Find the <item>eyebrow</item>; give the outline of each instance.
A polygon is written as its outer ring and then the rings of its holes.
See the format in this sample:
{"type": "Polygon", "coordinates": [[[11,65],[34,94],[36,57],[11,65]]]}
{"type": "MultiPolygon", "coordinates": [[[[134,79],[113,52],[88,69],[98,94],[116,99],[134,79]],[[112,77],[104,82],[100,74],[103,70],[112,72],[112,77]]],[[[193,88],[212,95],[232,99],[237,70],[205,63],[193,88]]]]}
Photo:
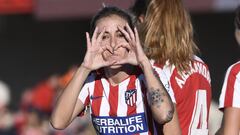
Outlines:
{"type": "MultiPolygon", "coordinates": [[[[108,33],[110,32],[106,31],[102,34],[110,34],[108,33]]],[[[99,36],[101,32],[98,32],[97,34],[97,38],[99,36]]]]}
{"type": "MultiPolygon", "coordinates": [[[[119,30],[114,31],[117,33],[123,33],[119,30]]],[[[110,32],[106,31],[105,30],[104,34],[110,34],[110,32]]],[[[97,34],[97,38],[99,36],[101,32],[98,32],[97,34]]]]}

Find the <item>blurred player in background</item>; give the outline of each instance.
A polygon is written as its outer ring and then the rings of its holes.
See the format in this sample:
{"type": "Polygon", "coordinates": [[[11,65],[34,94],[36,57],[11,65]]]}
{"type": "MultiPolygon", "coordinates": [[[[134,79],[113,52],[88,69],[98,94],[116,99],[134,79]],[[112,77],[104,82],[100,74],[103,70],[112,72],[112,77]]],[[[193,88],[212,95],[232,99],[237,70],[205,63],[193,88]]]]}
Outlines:
{"type": "MultiPolygon", "coordinates": [[[[240,133],[240,61],[238,61],[230,66],[227,71],[225,77],[221,93],[219,100],[219,107],[224,113],[221,127],[217,133],[217,135],[239,135],[240,133]]],[[[240,44],[240,7],[239,5],[236,11],[235,22],[235,37],[238,43],[239,46],[240,44]]]]}
{"type": "Polygon", "coordinates": [[[198,48],[194,42],[193,37],[193,31],[190,16],[183,6],[182,1],[180,0],[137,0],[135,5],[143,5],[143,10],[147,9],[146,11],[142,11],[136,6],[133,7],[134,13],[141,12],[136,18],[138,22],[142,22],[139,26],[142,40],[144,47],[144,49],[148,57],[154,60],[154,66],[163,69],[163,70],[168,78],[169,86],[166,87],[172,87],[176,101],[174,117],[170,122],[163,125],[163,134],[175,135],[208,135],[208,121],[211,98],[211,81],[208,66],[195,54],[198,52],[198,48]],[[138,4],[138,2],[149,4],[146,6],[143,4],[138,4]]]}

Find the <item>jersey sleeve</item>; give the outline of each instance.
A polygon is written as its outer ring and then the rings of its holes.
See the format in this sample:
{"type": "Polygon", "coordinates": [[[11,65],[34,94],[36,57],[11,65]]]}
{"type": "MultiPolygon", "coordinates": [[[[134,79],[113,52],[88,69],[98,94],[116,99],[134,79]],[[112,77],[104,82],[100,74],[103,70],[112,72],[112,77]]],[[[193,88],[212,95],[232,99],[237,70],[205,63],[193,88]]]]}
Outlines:
{"type": "Polygon", "coordinates": [[[167,77],[163,71],[161,70],[162,71],[158,71],[158,74],[160,79],[168,93],[173,103],[177,103],[176,102],[173,90],[167,77]]]}
{"type": "Polygon", "coordinates": [[[154,64],[151,63],[155,73],[156,73],[163,84],[169,95],[173,103],[177,103],[176,102],[173,90],[170,84],[170,80],[168,78],[166,74],[163,70],[163,69],[159,67],[154,65],[154,64]]]}
{"type": "Polygon", "coordinates": [[[92,82],[93,84],[94,78],[94,77],[93,73],[89,75],[86,80],[79,94],[78,98],[84,105],[85,106],[89,105],[90,100],[89,95],[89,87],[92,82]]]}
{"type": "Polygon", "coordinates": [[[238,64],[233,64],[233,65],[229,67],[226,73],[224,81],[222,88],[221,94],[219,100],[219,108],[222,109],[228,107],[233,107],[240,108],[240,62],[236,63],[238,64]]]}

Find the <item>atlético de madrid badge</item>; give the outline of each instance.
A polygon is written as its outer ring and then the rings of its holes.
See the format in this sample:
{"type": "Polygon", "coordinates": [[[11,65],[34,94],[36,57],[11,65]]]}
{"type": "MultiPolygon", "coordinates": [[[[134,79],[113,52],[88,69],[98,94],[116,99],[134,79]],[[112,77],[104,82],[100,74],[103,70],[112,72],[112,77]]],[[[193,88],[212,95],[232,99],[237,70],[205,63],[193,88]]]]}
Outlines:
{"type": "Polygon", "coordinates": [[[131,106],[135,106],[137,99],[137,90],[135,89],[130,89],[132,90],[127,90],[125,93],[125,101],[127,105],[131,106]]]}

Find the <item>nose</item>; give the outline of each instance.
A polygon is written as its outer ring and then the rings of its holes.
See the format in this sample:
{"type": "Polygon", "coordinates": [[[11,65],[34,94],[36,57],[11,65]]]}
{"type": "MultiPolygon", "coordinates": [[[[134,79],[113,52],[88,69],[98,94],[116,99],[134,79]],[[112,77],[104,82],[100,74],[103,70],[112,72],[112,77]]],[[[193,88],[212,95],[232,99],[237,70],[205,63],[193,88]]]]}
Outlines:
{"type": "Polygon", "coordinates": [[[105,44],[106,46],[106,50],[111,53],[113,54],[114,50],[114,48],[112,46],[112,41],[111,40],[106,44],[105,44]]]}
{"type": "Polygon", "coordinates": [[[114,53],[114,49],[117,44],[116,43],[115,39],[112,39],[111,38],[110,43],[111,44],[107,45],[107,48],[109,52],[114,53]]]}
{"type": "Polygon", "coordinates": [[[116,44],[116,40],[113,38],[111,41],[110,46],[113,48],[115,48],[116,44]]]}

